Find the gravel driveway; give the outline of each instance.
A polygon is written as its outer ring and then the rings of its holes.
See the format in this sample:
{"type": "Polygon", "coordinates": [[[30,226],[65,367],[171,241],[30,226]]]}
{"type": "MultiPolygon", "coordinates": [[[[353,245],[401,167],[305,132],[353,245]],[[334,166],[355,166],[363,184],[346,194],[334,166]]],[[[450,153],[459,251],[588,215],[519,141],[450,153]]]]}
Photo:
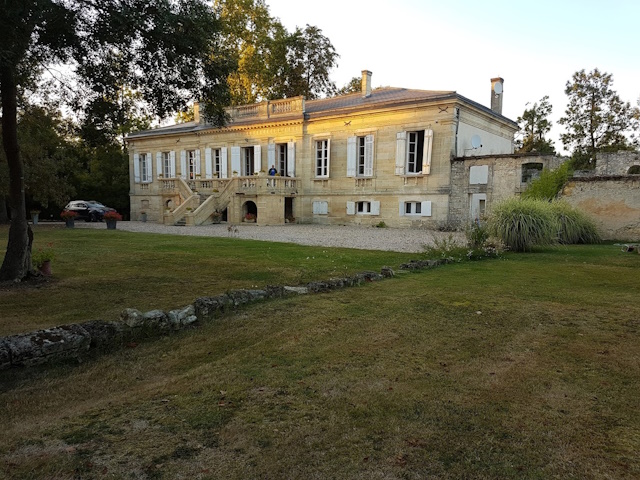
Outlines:
{"type": "MultiPolygon", "coordinates": [[[[117,229],[127,231],[181,235],[236,238],[278,242],[296,243],[306,245],[406,252],[421,252],[424,246],[433,243],[434,239],[446,238],[451,235],[460,242],[464,241],[464,233],[449,233],[420,229],[381,228],[357,226],[339,226],[290,224],[279,226],[240,225],[234,226],[223,224],[190,227],[168,226],[150,222],[120,221],[117,225],[117,229]]],[[[76,228],[106,228],[105,223],[94,223],[76,222],[76,228]]]]}

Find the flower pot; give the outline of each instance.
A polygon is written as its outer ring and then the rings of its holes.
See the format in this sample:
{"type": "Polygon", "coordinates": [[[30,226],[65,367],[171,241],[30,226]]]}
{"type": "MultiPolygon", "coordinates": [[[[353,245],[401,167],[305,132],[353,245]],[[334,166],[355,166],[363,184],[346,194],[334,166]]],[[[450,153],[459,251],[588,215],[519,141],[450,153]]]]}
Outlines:
{"type": "Polygon", "coordinates": [[[107,229],[116,229],[117,220],[106,220],[106,225],[107,229]]]}
{"type": "Polygon", "coordinates": [[[74,219],[66,219],[65,222],[66,228],[74,228],[74,219]]]}
{"type": "Polygon", "coordinates": [[[42,264],[38,266],[38,271],[42,274],[46,276],[51,276],[52,272],[51,271],[51,263],[49,260],[45,260],[42,264]]]}
{"type": "Polygon", "coordinates": [[[37,213],[33,212],[35,213],[32,213],[32,221],[33,225],[37,225],[38,224],[39,216],[39,212],[37,213]]]}

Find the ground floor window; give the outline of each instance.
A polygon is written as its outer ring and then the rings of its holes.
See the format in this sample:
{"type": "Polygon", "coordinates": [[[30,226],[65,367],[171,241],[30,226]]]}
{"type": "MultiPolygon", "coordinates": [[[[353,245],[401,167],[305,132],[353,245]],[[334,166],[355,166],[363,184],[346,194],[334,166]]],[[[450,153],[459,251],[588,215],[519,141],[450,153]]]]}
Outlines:
{"type": "Polygon", "coordinates": [[[356,202],[356,207],[357,213],[371,213],[371,202],[367,201],[356,202]]]}
{"type": "Polygon", "coordinates": [[[422,211],[421,206],[422,208],[421,202],[405,202],[405,214],[410,215],[414,214],[415,215],[420,215],[422,211]]]}

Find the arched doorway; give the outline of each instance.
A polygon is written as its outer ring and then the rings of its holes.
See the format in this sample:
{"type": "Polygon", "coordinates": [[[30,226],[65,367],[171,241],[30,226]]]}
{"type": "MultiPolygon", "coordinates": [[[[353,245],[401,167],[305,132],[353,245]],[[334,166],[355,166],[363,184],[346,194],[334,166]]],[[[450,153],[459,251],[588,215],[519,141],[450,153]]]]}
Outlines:
{"type": "Polygon", "coordinates": [[[248,201],[244,203],[242,208],[243,216],[242,215],[243,221],[252,220],[257,221],[257,208],[256,204],[252,201],[248,201]]]}

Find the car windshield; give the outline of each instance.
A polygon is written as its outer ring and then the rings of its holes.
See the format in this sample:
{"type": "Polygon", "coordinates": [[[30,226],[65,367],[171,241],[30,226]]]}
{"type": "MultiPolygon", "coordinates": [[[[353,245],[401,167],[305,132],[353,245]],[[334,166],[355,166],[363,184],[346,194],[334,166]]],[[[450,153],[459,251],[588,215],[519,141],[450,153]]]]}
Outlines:
{"type": "Polygon", "coordinates": [[[102,204],[98,202],[92,201],[91,202],[87,202],[89,205],[101,208],[107,208],[102,204]]]}

